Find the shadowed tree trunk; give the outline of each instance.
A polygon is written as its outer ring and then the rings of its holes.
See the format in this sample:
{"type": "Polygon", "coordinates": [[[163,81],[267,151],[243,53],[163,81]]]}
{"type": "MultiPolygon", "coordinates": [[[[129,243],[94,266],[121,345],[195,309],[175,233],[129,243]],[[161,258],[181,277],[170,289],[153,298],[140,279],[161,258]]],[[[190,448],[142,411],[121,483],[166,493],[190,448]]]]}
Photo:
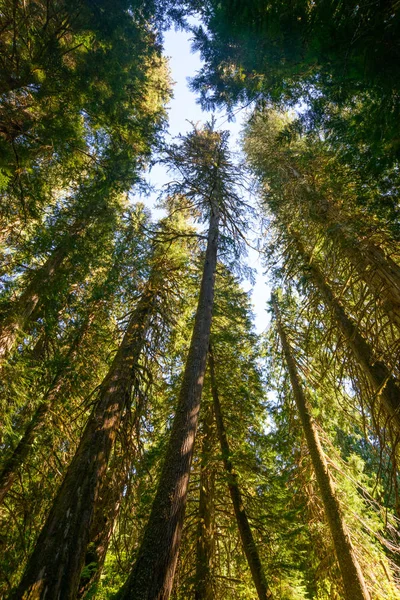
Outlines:
{"type": "MultiPolygon", "coordinates": [[[[84,564],[79,585],[78,598],[83,597],[99,581],[104,565],[108,549],[120,510],[122,498],[129,474],[123,456],[114,455],[107,470],[107,475],[102,484],[96,505],[90,533],[90,540],[86,552],[84,564]]],[[[136,437],[139,438],[141,419],[145,406],[145,396],[137,389],[137,403],[132,422],[125,414],[121,429],[125,433],[128,427],[136,431],[136,437]]],[[[137,448],[124,450],[129,453],[129,466],[134,465],[137,455],[137,448]]]]}
{"type": "Polygon", "coordinates": [[[372,349],[369,344],[361,335],[358,328],[348,316],[342,306],[336,298],[318,267],[313,263],[311,258],[305,250],[298,234],[291,231],[290,234],[295,242],[297,250],[306,264],[312,280],[322,296],[327,305],[333,313],[338,326],[345,338],[348,345],[379,398],[387,414],[391,417],[396,428],[400,429],[400,387],[388,368],[383,362],[375,360],[372,349]]]}
{"type": "Polygon", "coordinates": [[[201,453],[199,506],[196,551],[195,599],[196,600],[214,600],[213,573],[214,551],[215,545],[215,512],[214,508],[215,494],[215,470],[210,464],[210,460],[213,450],[213,413],[212,406],[207,405],[205,415],[203,422],[203,437],[201,453]]]}
{"type": "Polygon", "coordinates": [[[132,387],[137,375],[138,362],[142,352],[158,289],[151,277],[145,290],[132,314],[124,337],[107,375],[101,385],[96,405],[84,431],[79,445],[28,563],[20,584],[12,598],[32,600],[50,598],[75,599],[78,589],[81,571],[90,534],[94,511],[101,485],[104,479],[110,454],[120,422],[123,411],[129,402],[132,387]]]}
{"type": "Polygon", "coordinates": [[[338,500],[335,493],[334,484],[331,478],[325,456],[319,438],[317,430],[309,411],[304,393],[297,371],[296,366],[286,334],[283,328],[278,304],[276,298],[272,295],[272,302],[277,322],[277,326],[289,374],[294,397],[301,421],[323,503],[343,581],[345,596],[346,600],[370,600],[370,596],[345,523],[343,518],[338,500]]]}
{"type": "Polygon", "coordinates": [[[83,570],[80,577],[78,598],[84,597],[87,592],[99,581],[104,565],[108,548],[120,510],[124,484],[126,480],[126,474],[120,464],[115,461],[111,461],[106,477],[99,492],[90,532],[89,541],[86,551],[83,570]]]}
{"type": "MultiPolygon", "coordinates": [[[[0,503],[4,500],[14,481],[21,466],[29,454],[33,444],[37,436],[42,429],[46,422],[47,416],[57,402],[67,374],[69,366],[76,356],[94,315],[93,313],[86,318],[72,342],[65,358],[46,393],[38,406],[26,428],[22,437],[12,453],[6,461],[0,473],[0,503]]],[[[42,352],[43,341],[41,337],[34,349],[35,356],[35,360],[38,360],[38,353],[42,352]]]]}
{"type": "Polygon", "coordinates": [[[217,429],[224,465],[228,478],[228,486],[238,526],[240,536],[243,548],[252,576],[259,600],[269,600],[274,597],[267,583],[245,508],[244,507],[238,481],[237,475],[234,471],[230,456],[230,449],[223,420],[216,380],[214,358],[211,346],[209,352],[209,365],[210,371],[212,392],[217,429]]]}
{"type": "Polygon", "coordinates": [[[168,600],[172,589],[182,532],[186,504],[189,479],[207,356],[214,298],[214,286],[217,256],[220,213],[218,203],[210,198],[211,212],[208,239],[199,298],[189,352],[186,363],[174,420],[159,484],[141,546],[130,576],[117,595],[119,600],[168,600]]]}

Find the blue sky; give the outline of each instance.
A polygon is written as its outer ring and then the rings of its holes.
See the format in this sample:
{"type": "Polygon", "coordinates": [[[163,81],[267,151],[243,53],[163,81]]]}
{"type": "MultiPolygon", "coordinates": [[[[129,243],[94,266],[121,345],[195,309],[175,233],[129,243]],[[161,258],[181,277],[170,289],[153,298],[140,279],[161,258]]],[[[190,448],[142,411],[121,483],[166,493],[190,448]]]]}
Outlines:
{"type": "MultiPolygon", "coordinates": [[[[205,122],[211,118],[211,114],[203,112],[197,103],[195,94],[189,90],[187,79],[194,76],[201,66],[200,56],[191,52],[190,40],[187,32],[171,30],[165,33],[164,52],[169,59],[172,79],[175,83],[173,92],[174,96],[169,106],[169,134],[172,138],[180,134],[184,134],[191,129],[190,122],[205,122]]],[[[243,286],[246,291],[252,290],[252,299],[254,307],[256,328],[259,333],[265,330],[269,319],[265,310],[266,302],[269,298],[270,292],[265,283],[266,279],[262,274],[263,269],[258,254],[250,249],[247,264],[258,271],[254,287],[247,281],[243,282],[243,286]]],[[[222,112],[216,114],[218,128],[230,131],[231,150],[235,152],[239,151],[238,141],[244,115],[244,111],[237,114],[236,122],[228,122],[226,113],[222,112]]],[[[161,165],[155,165],[149,175],[149,182],[158,189],[169,180],[169,175],[161,165]]],[[[158,194],[153,194],[146,202],[152,209],[153,215],[157,217],[157,211],[153,208],[158,194]]]]}

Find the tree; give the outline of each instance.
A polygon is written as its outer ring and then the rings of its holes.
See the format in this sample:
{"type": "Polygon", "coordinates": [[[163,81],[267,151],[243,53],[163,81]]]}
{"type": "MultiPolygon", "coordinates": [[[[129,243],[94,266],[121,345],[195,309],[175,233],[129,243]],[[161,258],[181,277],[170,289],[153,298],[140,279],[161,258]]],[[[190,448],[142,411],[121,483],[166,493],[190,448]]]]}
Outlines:
{"type": "Polygon", "coordinates": [[[195,48],[200,50],[205,63],[192,85],[200,94],[204,107],[227,106],[256,102],[292,106],[301,101],[306,105],[304,119],[299,119],[305,127],[314,128],[321,122],[326,133],[346,155],[347,160],[356,162],[365,172],[380,174],[389,165],[395,165],[399,157],[395,131],[399,108],[397,93],[399,82],[398,57],[398,43],[399,11],[393,4],[384,8],[380,2],[366,3],[348,2],[345,7],[327,3],[309,4],[303,1],[290,3],[253,0],[249,2],[211,1],[205,3],[194,0],[183,4],[200,14],[201,24],[192,28],[195,34],[195,48]]]}
{"type": "Polygon", "coordinates": [[[334,245],[353,267],[356,274],[364,280],[377,304],[398,327],[400,323],[400,268],[398,263],[396,238],[389,230],[390,222],[382,218],[370,201],[377,191],[365,189],[365,184],[355,173],[341,166],[328,142],[319,140],[316,132],[311,136],[302,136],[293,131],[294,123],[288,116],[270,111],[260,111],[254,113],[248,123],[244,145],[249,162],[260,181],[261,193],[269,207],[284,218],[294,221],[294,209],[297,217],[311,233],[312,228],[316,240],[321,237],[325,246],[334,245]]]}
{"type": "Polygon", "coordinates": [[[350,540],[348,531],[345,524],[335,492],[333,484],[315,425],[312,420],[307,404],[304,392],[300,383],[293,356],[282,324],[279,306],[276,296],[272,296],[272,303],[283,350],[289,372],[294,395],[318,483],[335,547],[336,555],[339,563],[344,585],[345,595],[348,600],[354,598],[369,599],[370,595],[366,585],[365,580],[350,540]]]}
{"type": "Polygon", "coordinates": [[[131,314],[123,339],[107,374],[100,387],[95,407],[82,434],[76,453],[55,499],[52,508],[35,546],[18,589],[15,593],[16,597],[44,597],[51,589],[53,594],[63,593],[66,598],[73,598],[77,591],[96,504],[111,452],[124,410],[129,407],[131,392],[137,378],[141,358],[151,326],[158,311],[162,311],[162,306],[168,294],[165,284],[165,275],[177,268],[162,249],[154,255],[154,266],[131,314]]]}
{"type": "Polygon", "coordinates": [[[169,152],[171,164],[181,175],[181,180],[173,189],[183,195],[201,218],[209,220],[207,243],[198,303],[189,350],[187,358],[173,424],[155,499],[141,546],[130,576],[118,595],[121,600],[125,598],[170,598],[176,566],[185,512],[188,486],[205,371],[212,316],[220,221],[230,222],[233,215],[229,210],[231,206],[238,211],[238,197],[234,187],[235,182],[234,169],[227,152],[227,134],[214,132],[211,125],[201,130],[195,130],[185,138],[180,146],[173,146],[169,152]]]}
{"type": "Polygon", "coordinates": [[[228,485],[231,498],[233,505],[243,547],[252,575],[259,599],[262,600],[273,598],[273,594],[266,580],[265,576],[246,512],[244,508],[241,494],[236,474],[235,475],[230,457],[230,450],[222,415],[215,375],[215,366],[212,348],[210,348],[209,355],[210,374],[215,415],[219,440],[225,468],[228,475],[228,485]]]}

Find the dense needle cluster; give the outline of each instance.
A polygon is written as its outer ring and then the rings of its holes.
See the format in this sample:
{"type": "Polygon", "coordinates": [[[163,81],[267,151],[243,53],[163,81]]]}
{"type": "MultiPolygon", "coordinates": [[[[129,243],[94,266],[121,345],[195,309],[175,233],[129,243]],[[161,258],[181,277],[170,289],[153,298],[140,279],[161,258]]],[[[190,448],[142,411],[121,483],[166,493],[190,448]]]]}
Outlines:
{"type": "Polygon", "coordinates": [[[400,235],[399,220],[400,10],[397,2],[225,0],[112,0],[1,0],[0,5],[0,596],[16,600],[188,600],[391,600],[400,599],[400,480],[398,470],[400,427],[400,235]],[[187,29],[204,62],[191,84],[204,109],[247,110],[240,162],[230,152],[228,132],[218,130],[213,119],[167,145],[164,137],[172,85],[162,46],[162,32],[173,25],[187,29]],[[254,332],[246,260],[247,246],[256,247],[264,264],[266,319],[263,335],[254,332]],[[145,191],[144,172],[152,162],[163,163],[171,176],[161,201],[166,215],[156,223],[137,197],[145,191]]]}

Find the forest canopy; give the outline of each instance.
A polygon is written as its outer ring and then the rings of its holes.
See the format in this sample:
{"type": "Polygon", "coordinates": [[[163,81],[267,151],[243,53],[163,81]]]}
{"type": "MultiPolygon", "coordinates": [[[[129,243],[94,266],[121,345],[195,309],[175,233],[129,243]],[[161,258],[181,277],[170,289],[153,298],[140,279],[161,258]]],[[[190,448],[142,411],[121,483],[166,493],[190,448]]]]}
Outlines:
{"type": "Polygon", "coordinates": [[[0,597],[12,600],[400,600],[400,480],[397,461],[400,451],[400,137],[400,7],[398,2],[215,0],[0,0],[0,597]],[[164,48],[165,31],[184,30],[203,63],[189,83],[204,111],[204,119],[176,138],[168,136],[168,104],[174,92],[174,80],[164,48]],[[250,289],[254,275],[247,259],[249,252],[261,261],[266,325],[257,332],[250,289]],[[245,114],[239,154],[211,112],[222,109],[233,119],[238,112],[245,114]],[[157,220],[149,207],[147,173],[153,164],[164,169],[170,182],[159,191],[157,220]]]}

